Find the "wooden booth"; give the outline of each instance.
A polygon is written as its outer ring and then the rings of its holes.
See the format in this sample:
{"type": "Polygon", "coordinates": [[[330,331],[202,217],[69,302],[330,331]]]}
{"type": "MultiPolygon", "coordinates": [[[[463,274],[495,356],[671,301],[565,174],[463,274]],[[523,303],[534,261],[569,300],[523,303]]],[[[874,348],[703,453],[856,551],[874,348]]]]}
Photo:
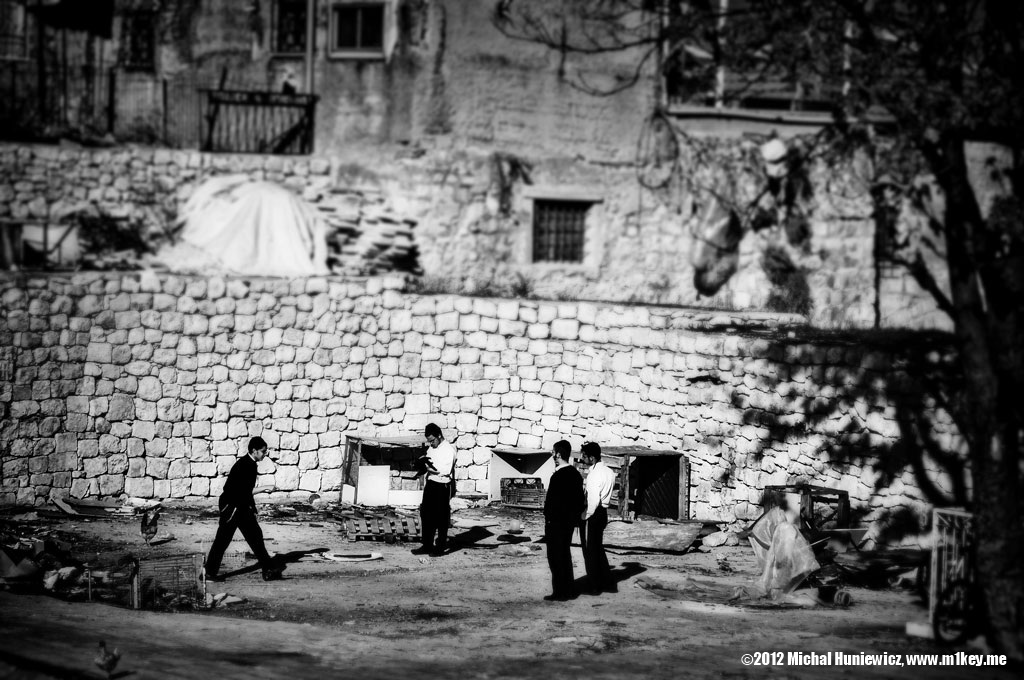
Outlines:
{"type": "Polygon", "coordinates": [[[545,490],[555,468],[551,450],[505,447],[491,448],[492,454],[488,474],[490,484],[489,500],[500,500],[503,504],[511,507],[534,508],[543,508],[545,490]]]}
{"type": "Polygon", "coordinates": [[[342,501],[372,506],[414,506],[421,503],[425,477],[416,461],[427,452],[428,446],[424,435],[379,437],[360,435],[346,435],[346,451],[343,466],[343,476],[342,501]]]}

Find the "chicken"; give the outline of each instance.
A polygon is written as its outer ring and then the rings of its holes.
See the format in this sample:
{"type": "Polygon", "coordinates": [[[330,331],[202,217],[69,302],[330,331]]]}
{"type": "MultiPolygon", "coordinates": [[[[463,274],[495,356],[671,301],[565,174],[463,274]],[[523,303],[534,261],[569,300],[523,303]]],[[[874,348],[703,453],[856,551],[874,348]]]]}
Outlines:
{"type": "Polygon", "coordinates": [[[142,518],[141,529],[142,535],[148,546],[156,535],[158,530],[158,521],[160,514],[160,506],[156,506],[145,511],[142,518]]]}
{"type": "Polygon", "coordinates": [[[99,643],[99,648],[94,661],[97,667],[106,672],[108,679],[112,677],[113,672],[116,667],[121,655],[120,651],[116,648],[112,651],[108,651],[106,647],[105,642],[101,640],[99,643]]]}

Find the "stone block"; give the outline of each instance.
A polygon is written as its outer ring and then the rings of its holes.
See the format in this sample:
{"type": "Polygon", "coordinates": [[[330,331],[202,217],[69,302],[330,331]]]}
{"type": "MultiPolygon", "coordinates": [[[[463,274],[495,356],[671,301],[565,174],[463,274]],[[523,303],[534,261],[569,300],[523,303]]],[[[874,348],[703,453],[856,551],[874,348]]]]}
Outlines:
{"type": "Polygon", "coordinates": [[[147,499],[154,497],[154,480],[149,477],[145,477],[133,478],[129,477],[124,480],[124,491],[127,496],[147,499]]]}

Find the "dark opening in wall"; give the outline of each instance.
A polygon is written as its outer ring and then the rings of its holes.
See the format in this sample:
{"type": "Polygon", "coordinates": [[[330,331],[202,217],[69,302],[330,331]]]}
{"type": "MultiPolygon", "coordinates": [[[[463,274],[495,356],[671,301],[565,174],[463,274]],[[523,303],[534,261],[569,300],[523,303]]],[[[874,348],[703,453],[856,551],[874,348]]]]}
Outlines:
{"type": "Polygon", "coordinates": [[[547,200],[539,199],[534,201],[533,220],[533,262],[582,262],[586,219],[591,203],[583,201],[547,200]]]}

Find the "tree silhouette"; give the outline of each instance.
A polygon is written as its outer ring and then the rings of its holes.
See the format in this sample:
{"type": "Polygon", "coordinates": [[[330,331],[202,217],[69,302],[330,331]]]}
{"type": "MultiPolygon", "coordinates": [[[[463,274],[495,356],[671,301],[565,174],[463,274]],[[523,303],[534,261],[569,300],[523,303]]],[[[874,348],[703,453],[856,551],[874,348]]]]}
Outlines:
{"type": "MultiPolygon", "coordinates": [[[[969,451],[979,576],[991,622],[991,642],[1012,659],[1024,661],[1024,492],[1021,467],[1024,436],[1024,266],[1024,166],[1021,162],[1024,109],[1024,3],[988,0],[500,0],[493,23],[509,37],[538,42],[560,52],[559,76],[594,95],[612,94],[631,86],[651,87],[664,107],[674,100],[718,106],[772,104],[782,92],[793,108],[810,107],[832,111],[833,122],[826,136],[839,155],[857,148],[868,160],[868,191],[878,197],[883,183],[917,198],[928,217],[929,237],[902,244],[895,256],[952,317],[961,397],[956,423],[969,451]],[[572,61],[612,53],[634,60],[633,75],[595,88],[572,61]],[[980,199],[967,151],[969,142],[999,143],[1012,157],[1004,169],[993,163],[987,169],[989,188],[980,199]],[[881,110],[890,122],[883,132],[870,123],[881,110]],[[945,271],[937,272],[927,264],[937,256],[945,271]],[[914,178],[924,173],[933,177],[926,187],[914,178]]],[[[915,452],[930,449],[926,424],[911,409],[902,416],[903,447],[896,452],[913,465],[915,452]]],[[[822,417],[813,399],[805,405],[806,418],[822,417]]]]}

